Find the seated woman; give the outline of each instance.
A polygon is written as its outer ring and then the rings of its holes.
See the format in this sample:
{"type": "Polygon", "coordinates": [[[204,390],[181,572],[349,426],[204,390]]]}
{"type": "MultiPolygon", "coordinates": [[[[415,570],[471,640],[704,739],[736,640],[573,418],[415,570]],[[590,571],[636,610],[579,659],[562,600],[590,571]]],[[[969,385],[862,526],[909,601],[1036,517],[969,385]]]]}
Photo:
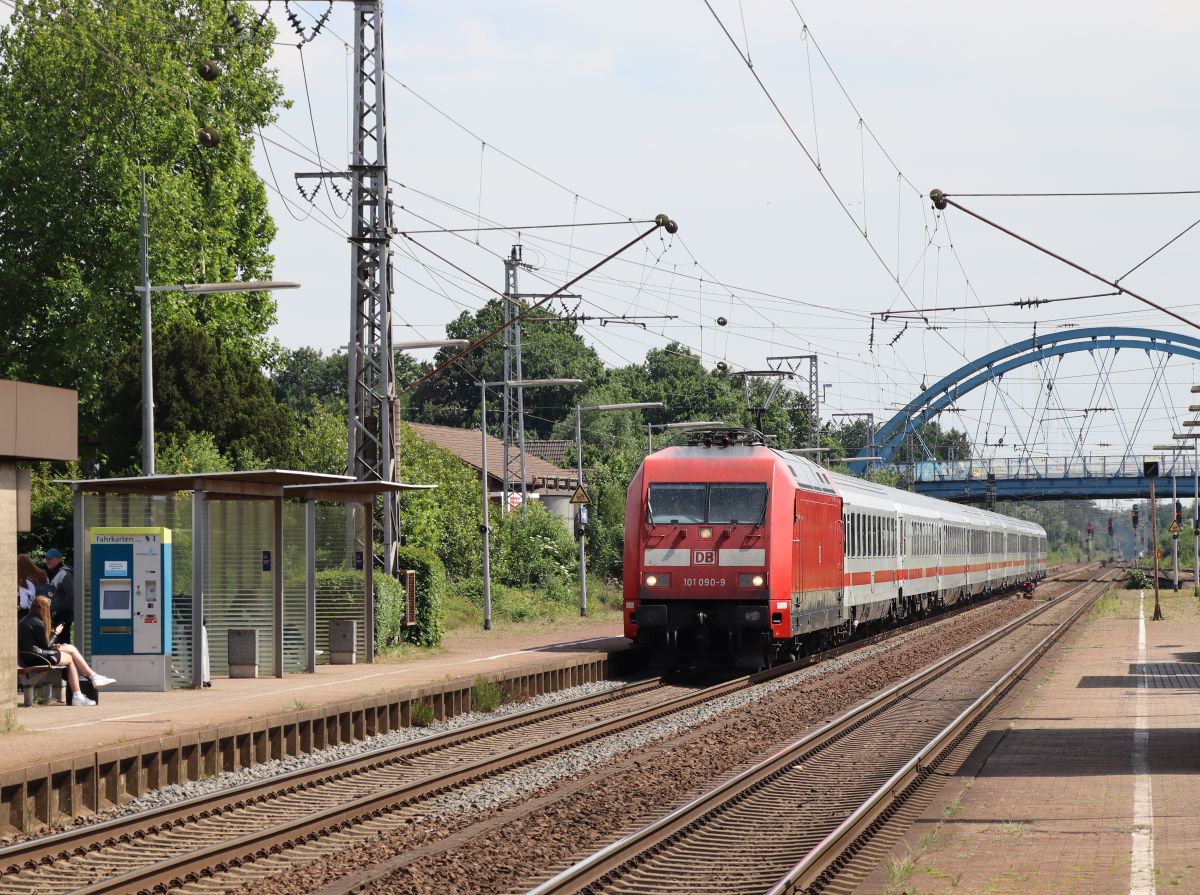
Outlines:
{"type": "Polygon", "coordinates": [[[32,602],[29,612],[18,624],[18,661],[25,667],[35,667],[42,665],[66,668],[72,695],[69,703],[74,706],[93,706],[97,703],[83,694],[80,688],[80,675],[88,677],[97,688],[115,683],[114,679],[95,673],[75,647],[69,644],[56,644],[55,640],[63,628],[51,628],[51,601],[45,594],[39,594],[32,602]]]}
{"type": "Polygon", "coordinates": [[[40,587],[48,584],[48,576],[25,554],[19,554],[17,558],[18,562],[17,572],[18,586],[18,620],[24,618],[28,613],[29,608],[40,587]]]}

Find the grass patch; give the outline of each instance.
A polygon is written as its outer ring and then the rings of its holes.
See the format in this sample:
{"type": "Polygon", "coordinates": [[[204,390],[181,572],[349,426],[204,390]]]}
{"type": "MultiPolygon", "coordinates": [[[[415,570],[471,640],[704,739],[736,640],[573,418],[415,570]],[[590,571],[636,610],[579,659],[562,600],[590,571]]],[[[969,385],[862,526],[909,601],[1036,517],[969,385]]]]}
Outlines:
{"type": "Polygon", "coordinates": [[[411,711],[411,722],[412,726],[421,728],[426,727],[433,723],[434,719],[434,709],[430,703],[423,701],[412,702],[411,711]]]}
{"type": "MultiPolygon", "coordinates": [[[[560,595],[492,583],[492,615],[493,627],[512,625],[580,623],[579,598],[577,588],[560,595]]],[[[445,627],[449,631],[481,629],[483,624],[482,582],[475,579],[465,579],[449,583],[444,604],[445,627]]],[[[611,620],[620,618],[622,610],[621,584],[601,578],[588,578],[588,620],[611,620]]]]}
{"type": "Polygon", "coordinates": [[[1029,823],[1022,821],[1010,821],[998,825],[997,830],[1002,834],[1018,836],[1022,835],[1029,830],[1029,823]]]}
{"type": "Polygon", "coordinates": [[[914,857],[911,855],[904,859],[899,861],[888,860],[884,862],[884,870],[888,880],[887,895],[896,895],[904,890],[916,867],[914,857]]]}
{"type": "Polygon", "coordinates": [[[956,799],[945,806],[942,813],[943,820],[950,820],[957,816],[962,811],[962,804],[961,799],[956,799]]]}
{"type": "Polygon", "coordinates": [[[474,681],[471,692],[472,696],[472,708],[476,711],[486,713],[492,712],[499,707],[503,700],[502,690],[499,684],[488,681],[481,676],[477,676],[474,681]]]}
{"type": "Polygon", "coordinates": [[[0,722],[0,733],[7,734],[12,733],[16,733],[24,731],[24,726],[17,721],[16,709],[8,709],[4,711],[3,718],[0,722]]]}

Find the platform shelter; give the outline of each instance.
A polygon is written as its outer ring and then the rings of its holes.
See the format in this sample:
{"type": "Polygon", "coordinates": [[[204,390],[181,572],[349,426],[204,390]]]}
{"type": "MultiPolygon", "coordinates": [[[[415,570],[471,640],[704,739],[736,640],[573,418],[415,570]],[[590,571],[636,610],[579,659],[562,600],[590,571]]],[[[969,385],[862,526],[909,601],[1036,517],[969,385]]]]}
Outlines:
{"type": "Polygon", "coordinates": [[[90,643],[88,608],[90,604],[89,530],[96,527],[160,527],[172,529],[173,555],[170,680],[177,687],[203,687],[202,630],[207,632],[210,675],[228,674],[228,630],[252,628],[258,631],[259,673],[281,677],[288,672],[310,672],[327,660],[330,619],[357,619],[357,655],[369,662],[374,658],[374,618],[371,510],[377,494],[434,487],[390,482],[360,482],[345,476],[287,470],[264,470],[71,480],[74,507],[75,605],[77,640],[86,650],[90,643]]]}

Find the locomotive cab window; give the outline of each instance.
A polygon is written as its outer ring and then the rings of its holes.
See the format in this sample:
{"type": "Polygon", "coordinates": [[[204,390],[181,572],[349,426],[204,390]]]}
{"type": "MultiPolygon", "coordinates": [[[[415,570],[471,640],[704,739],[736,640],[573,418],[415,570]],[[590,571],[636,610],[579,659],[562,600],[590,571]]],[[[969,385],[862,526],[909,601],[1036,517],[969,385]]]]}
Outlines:
{"type": "Polygon", "coordinates": [[[688,524],[704,522],[706,486],[701,484],[654,483],[649,486],[648,501],[649,520],[651,524],[688,524]]]}
{"type": "Polygon", "coordinates": [[[758,525],[764,521],[767,499],[767,487],[765,483],[654,483],[649,486],[647,512],[650,524],[739,524],[758,525]]]}
{"type": "Polygon", "coordinates": [[[709,486],[707,522],[718,524],[757,524],[763,519],[767,497],[767,486],[763,483],[715,483],[709,486]]]}

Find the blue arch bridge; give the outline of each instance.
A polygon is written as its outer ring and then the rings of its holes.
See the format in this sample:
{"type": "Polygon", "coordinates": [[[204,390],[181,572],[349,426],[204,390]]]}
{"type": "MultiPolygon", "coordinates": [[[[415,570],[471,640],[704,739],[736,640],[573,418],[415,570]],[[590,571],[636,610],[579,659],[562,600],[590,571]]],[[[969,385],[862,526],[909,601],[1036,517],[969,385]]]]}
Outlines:
{"type": "MultiPolygon", "coordinates": [[[[951,501],[982,502],[992,498],[999,500],[1123,499],[1149,497],[1151,481],[1143,476],[1143,455],[1038,457],[1028,454],[1008,459],[943,462],[932,460],[905,464],[893,462],[910,437],[919,437],[919,428],[956,404],[957,399],[1015,369],[1048,359],[1083,352],[1128,349],[1174,355],[1200,362],[1200,337],[1158,330],[1127,327],[1098,327],[1059,332],[1024,340],[996,350],[953,371],[923,391],[879,429],[872,444],[860,450],[858,457],[879,457],[875,460],[849,458],[850,471],[859,474],[880,465],[898,470],[904,481],[911,481],[916,492],[951,501]]],[[[1180,497],[1192,497],[1198,458],[1193,451],[1174,451],[1161,456],[1157,496],[1170,498],[1174,476],[1180,497]]]]}

